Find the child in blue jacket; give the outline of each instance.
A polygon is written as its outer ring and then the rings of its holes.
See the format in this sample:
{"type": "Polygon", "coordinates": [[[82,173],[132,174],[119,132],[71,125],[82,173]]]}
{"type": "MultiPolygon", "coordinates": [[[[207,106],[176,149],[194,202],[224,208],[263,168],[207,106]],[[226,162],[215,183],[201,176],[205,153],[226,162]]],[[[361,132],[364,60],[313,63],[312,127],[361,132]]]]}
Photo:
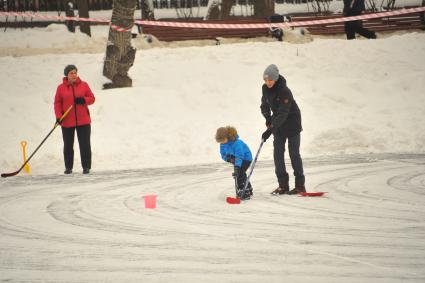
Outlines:
{"type": "Polygon", "coordinates": [[[220,153],[223,160],[230,163],[234,164],[234,173],[233,175],[236,181],[237,191],[237,196],[241,199],[249,199],[252,194],[252,187],[249,182],[247,189],[247,194],[244,196],[242,191],[244,187],[247,177],[246,172],[250,165],[252,160],[252,156],[251,152],[249,148],[239,137],[235,128],[231,126],[218,128],[215,137],[217,142],[220,143],[220,153]]]}

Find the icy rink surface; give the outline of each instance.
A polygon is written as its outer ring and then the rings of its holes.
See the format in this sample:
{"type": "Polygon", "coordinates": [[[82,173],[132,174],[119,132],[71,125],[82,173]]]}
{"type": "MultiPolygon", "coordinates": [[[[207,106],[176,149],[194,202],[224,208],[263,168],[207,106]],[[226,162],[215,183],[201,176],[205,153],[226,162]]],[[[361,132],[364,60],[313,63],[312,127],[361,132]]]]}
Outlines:
{"type": "Polygon", "coordinates": [[[306,174],[310,183],[309,191],[327,191],[326,197],[273,196],[269,194],[275,186],[273,166],[270,162],[259,162],[253,178],[254,198],[239,205],[230,205],[225,202],[225,197],[233,194],[231,167],[217,164],[168,168],[97,172],[86,177],[78,173],[71,176],[51,175],[29,177],[19,176],[3,181],[0,193],[0,279],[4,282],[239,282],[357,282],[425,282],[425,222],[425,155],[377,155],[306,159],[306,174]],[[145,209],[141,196],[155,193],[158,197],[156,209],[145,209]]]}

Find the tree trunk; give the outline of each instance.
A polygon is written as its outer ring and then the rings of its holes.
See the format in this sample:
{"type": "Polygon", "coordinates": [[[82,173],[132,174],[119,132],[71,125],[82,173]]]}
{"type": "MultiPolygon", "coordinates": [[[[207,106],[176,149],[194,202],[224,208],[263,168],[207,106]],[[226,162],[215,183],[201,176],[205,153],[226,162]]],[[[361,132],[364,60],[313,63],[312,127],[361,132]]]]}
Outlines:
{"type": "MultiPolygon", "coordinates": [[[[78,9],[79,17],[82,18],[89,18],[88,0],[78,0],[78,9]]],[[[86,34],[91,37],[90,22],[86,22],[80,21],[79,23],[81,32],[86,34]]]]}
{"type": "Polygon", "coordinates": [[[226,19],[230,17],[230,15],[231,9],[234,3],[234,0],[222,0],[220,15],[221,20],[222,19],[226,19]]]}
{"type": "Polygon", "coordinates": [[[111,24],[127,29],[127,31],[123,32],[118,31],[110,27],[106,52],[106,56],[104,64],[103,75],[112,81],[111,83],[104,84],[104,88],[132,87],[132,80],[128,75],[128,71],[134,62],[135,58],[136,49],[131,46],[131,37],[132,39],[131,29],[134,24],[134,14],[136,7],[136,0],[114,0],[111,24]]]}
{"type": "Polygon", "coordinates": [[[151,0],[141,0],[141,19],[146,20],[153,20],[155,19],[154,12],[153,4],[151,0]]]}
{"type": "Polygon", "coordinates": [[[254,17],[257,18],[264,18],[272,16],[275,12],[274,11],[275,7],[274,6],[274,0],[255,0],[254,3],[254,17]]]}
{"type": "Polygon", "coordinates": [[[206,17],[204,18],[207,20],[215,20],[219,19],[220,15],[220,4],[218,0],[209,0],[208,4],[207,13],[206,17]]]}

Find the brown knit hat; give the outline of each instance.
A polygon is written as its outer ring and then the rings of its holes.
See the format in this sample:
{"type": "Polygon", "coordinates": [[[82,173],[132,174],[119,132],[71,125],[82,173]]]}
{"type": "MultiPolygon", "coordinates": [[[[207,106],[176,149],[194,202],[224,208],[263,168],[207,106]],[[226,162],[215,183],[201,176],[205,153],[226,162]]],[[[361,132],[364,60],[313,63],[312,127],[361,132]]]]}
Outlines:
{"type": "Polygon", "coordinates": [[[237,132],[236,128],[231,126],[227,126],[225,127],[221,127],[217,129],[215,138],[217,142],[221,142],[225,139],[227,138],[228,140],[232,141],[236,140],[237,132]]]}

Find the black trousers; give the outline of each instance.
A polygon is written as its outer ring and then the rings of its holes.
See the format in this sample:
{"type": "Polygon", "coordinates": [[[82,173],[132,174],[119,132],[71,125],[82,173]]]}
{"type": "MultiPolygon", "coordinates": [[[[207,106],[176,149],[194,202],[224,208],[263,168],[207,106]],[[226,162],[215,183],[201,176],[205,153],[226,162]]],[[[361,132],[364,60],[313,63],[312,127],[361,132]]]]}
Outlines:
{"type": "Polygon", "coordinates": [[[360,20],[355,20],[357,21],[353,21],[345,22],[344,25],[345,32],[348,40],[355,39],[355,34],[357,33],[369,39],[373,39],[377,38],[375,32],[369,30],[363,27],[362,21],[360,20]]]}
{"type": "MultiPolygon", "coordinates": [[[[249,161],[243,160],[241,167],[240,172],[236,181],[236,185],[239,190],[243,189],[246,181],[247,179],[246,171],[247,171],[251,163],[251,161],[249,161]]],[[[252,187],[250,183],[249,183],[247,187],[248,189],[252,189],[252,187]]]]}
{"type": "Polygon", "coordinates": [[[273,144],[274,148],[274,154],[275,172],[279,183],[279,187],[284,188],[289,186],[289,176],[286,169],[284,156],[285,150],[286,141],[288,140],[288,149],[292,167],[294,171],[295,181],[295,186],[305,186],[305,178],[303,169],[303,165],[300,153],[300,134],[297,135],[289,138],[279,135],[274,135],[274,140],[273,144]]]}
{"type": "Polygon", "coordinates": [[[91,169],[91,144],[90,140],[91,132],[91,125],[86,125],[66,128],[62,126],[62,133],[64,145],[63,153],[64,155],[65,169],[72,169],[74,161],[74,148],[73,150],[75,132],[76,130],[78,139],[80,151],[81,162],[82,168],[91,169]]]}

